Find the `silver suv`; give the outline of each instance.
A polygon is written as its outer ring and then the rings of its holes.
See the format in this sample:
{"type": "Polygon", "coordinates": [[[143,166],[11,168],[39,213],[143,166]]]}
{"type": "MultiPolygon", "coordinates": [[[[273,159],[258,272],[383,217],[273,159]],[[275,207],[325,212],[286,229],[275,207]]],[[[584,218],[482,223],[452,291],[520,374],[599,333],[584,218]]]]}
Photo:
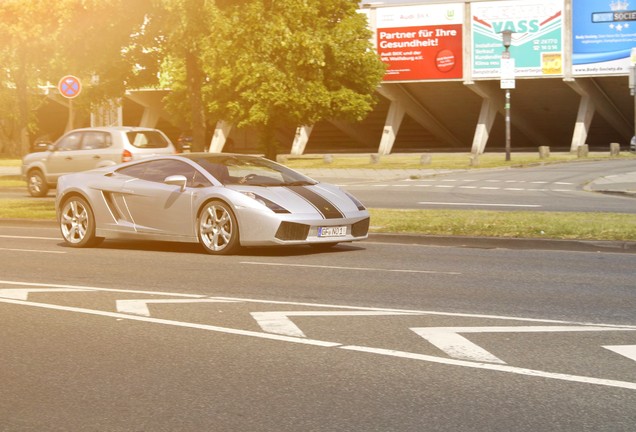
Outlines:
{"type": "Polygon", "coordinates": [[[156,129],[133,127],[93,127],[73,130],[65,134],[49,147],[47,151],[27,154],[22,159],[22,173],[26,180],[29,193],[33,196],[38,197],[46,196],[50,188],[55,187],[57,180],[60,176],[68,173],[88,170],[161,154],[172,154],[176,153],[175,147],[164,133],[156,129]]]}

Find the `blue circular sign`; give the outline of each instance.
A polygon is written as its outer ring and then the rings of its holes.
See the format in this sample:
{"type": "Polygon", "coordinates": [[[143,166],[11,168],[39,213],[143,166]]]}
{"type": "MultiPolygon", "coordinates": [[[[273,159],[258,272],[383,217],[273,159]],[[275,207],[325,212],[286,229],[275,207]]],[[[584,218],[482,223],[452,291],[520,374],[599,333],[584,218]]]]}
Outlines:
{"type": "Polygon", "coordinates": [[[58,84],[58,89],[61,95],[67,98],[75,98],[80,94],[81,90],[81,85],[80,80],[76,77],[71,75],[67,75],[60,80],[58,84]]]}

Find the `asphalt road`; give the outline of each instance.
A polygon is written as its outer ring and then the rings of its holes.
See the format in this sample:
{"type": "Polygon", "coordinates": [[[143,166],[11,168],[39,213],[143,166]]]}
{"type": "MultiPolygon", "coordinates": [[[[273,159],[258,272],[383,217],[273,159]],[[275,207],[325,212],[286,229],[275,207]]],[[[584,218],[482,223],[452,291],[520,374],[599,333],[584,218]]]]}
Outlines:
{"type": "Polygon", "coordinates": [[[96,249],[65,248],[55,228],[0,224],[0,341],[0,431],[568,431],[633,431],[636,420],[636,301],[633,254],[436,247],[370,241],[339,246],[329,253],[315,253],[309,248],[249,249],[237,256],[214,257],[203,254],[196,245],[107,241],[96,249]]]}
{"type": "Polygon", "coordinates": [[[636,213],[636,207],[633,196],[618,195],[593,192],[587,189],[586,185],[598,178],[636,171],[636,160],[611,160],[607,161],[583,162],[520,168],[490,169],[452,172],[412,179],[406,178],[383,179],[363,178],[328,178],[324,179],[341,185],[371,208],[472,209],[504,211],[522,210],[527,211],[601,212],[636,213]]]}

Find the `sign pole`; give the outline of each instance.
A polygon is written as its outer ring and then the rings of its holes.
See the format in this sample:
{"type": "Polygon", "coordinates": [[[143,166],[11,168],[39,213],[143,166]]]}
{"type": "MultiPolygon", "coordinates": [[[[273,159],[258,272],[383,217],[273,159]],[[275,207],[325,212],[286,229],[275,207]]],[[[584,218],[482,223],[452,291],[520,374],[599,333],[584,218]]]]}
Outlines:
{"type": "Polygon", "coordinates": [[[75,116],[73,104],[73,99],[79,95],[82,88],[80,80],[76,77],[71,75],[67,75],[60,80],[58,84],[58,90],[62,96],[69,100],[69,116],[66,131],[72,130],[74,127],[74,118],[75,116]]]}

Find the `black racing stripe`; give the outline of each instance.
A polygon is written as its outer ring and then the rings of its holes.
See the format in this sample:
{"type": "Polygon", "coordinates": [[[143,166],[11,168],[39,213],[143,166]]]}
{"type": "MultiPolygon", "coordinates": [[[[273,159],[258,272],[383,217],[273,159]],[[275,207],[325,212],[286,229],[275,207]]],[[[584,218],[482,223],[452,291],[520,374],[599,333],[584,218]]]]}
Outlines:
{"type": "Polygon", "coordinates": [[[287,188],[294,192],[302,197],[315,207],[322,215],[326,219],[344,218],[344,214],[339,211],[334,205],[322,196],[311,190],[303,186],[288,186],[287,188]]]}

